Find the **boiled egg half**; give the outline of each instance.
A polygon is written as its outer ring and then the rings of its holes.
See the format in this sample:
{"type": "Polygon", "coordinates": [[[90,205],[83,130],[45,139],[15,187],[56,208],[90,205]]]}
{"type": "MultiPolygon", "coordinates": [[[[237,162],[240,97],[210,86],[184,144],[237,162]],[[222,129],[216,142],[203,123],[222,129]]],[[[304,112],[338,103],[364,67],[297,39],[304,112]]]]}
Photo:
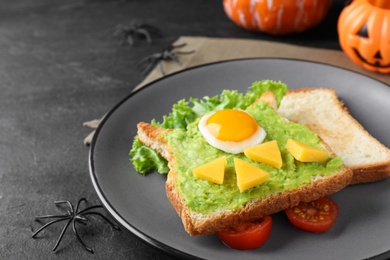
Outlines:
{"type": "Polygon", "coordinates": [[[264,129],[260,127],[255,119],[251,115],[244,111],[236,109],[228,109],[226,110],[222,110],[204,115],[200,120],[198,127],[205,140],[212,146],[228,153],[237,154],[243,152],[245,148],[251,147],[260,143],[264,140],[266,133],[264,129]]]}

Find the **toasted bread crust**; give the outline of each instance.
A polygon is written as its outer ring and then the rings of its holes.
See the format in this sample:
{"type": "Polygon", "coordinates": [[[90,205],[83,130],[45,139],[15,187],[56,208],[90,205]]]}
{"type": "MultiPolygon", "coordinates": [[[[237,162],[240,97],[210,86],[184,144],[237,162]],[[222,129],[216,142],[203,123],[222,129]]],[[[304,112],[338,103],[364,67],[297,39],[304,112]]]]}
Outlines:
{"type": "MultiPolygon", "coordinates": [[[[169,152],[166,141],[162,137],[163,132],[169,130],[157,128],[147,123],[138,123],[138,137],[141,142],[161,153],[163,157],[167,159],[170,167],[170,171],[166,183],[166,193],[170,202],[182,220],[185,230],[191,235],[195,236],[212,234],[220,230],[234,227],[241,223],[258,220],[263,216],[272,214],[285,209],[297,205],[300,201],[308,202],[336,192],[345,187],[350,183],[352,176],[352,171],[344,166],[338,172],[326,177],[319,177],[310,184],[302,186],[298,189],[272,195],[264,199],[252,200],[239,210],[223,210],[209,214],[204,214],[193,212],[187,207],[185,202],[175,187],[175,183],[177,174],[175,170],[175,156],[169,152]]],[[[325,144],[324,147],[328,148],[325,144]]]]}
{"type": "Polygon", "coordinates": [[[339,100],[334,90],[329,88],[300,88],[302,89],[289,90],[284,97],[280,106],[278,112],[291,121],[306,125],[313,131],[317,133],[325,142],[329,144],[334,152],[343,159],[344,163],[353,171],[353,176],[351,184],[355,184],[378,181],[390,177],[390,150],[369,134],[357,120],[352,117],[342,101],[339,100]],[[368,155],[362,154],[359,145],[365,149],[368,155]],[[364,144],[361,140],[365,140],[364,144]]]}
{"type": "Polygon", "coordinates": [[[141,122],[137,124],[138,132],[138,139],[145,145],[151,148],[157,152],[169,162],[171,160],[172,154],[169,150],[167,144],[162,135],[162,134],[167,131],[171,131],[169,129],[159,128],[156,127],[150,124],[143,122],[141,122]]]}
{"type": "Polygon", "coordinates": [[[309,202],[334,193],[340,190],[348,185],[352,177],[352,171],[345,168],[338,174],[333,175],[322,180],[303,186],[296,190],[281,193],[270,196],[264,199],[255,200],[250,202],[240,210],[234,211],[226,210],[207,215],[198,213],[194,213],[189,210],[175,188],[173,179],[166,182],[166,192],[169,200],[182,220],[185,230],[191,235],[205,235],[212,234],[220,230],[232,228],[242,223],[259,220],[263,216],[269,215],[299,204],[299,202],[309,202]]]}
{"type": "Polygon", "coordinates": [[[365,168],[359,167],[350,167],[353,173],[353,177],[351,181],[350,185],[364,183],[374,182],[382,180],[387,178],[390,177],[390,164],[388,165],[383,164],[380,164],[376,165],[372,165],[364,167],[365,168]]]}

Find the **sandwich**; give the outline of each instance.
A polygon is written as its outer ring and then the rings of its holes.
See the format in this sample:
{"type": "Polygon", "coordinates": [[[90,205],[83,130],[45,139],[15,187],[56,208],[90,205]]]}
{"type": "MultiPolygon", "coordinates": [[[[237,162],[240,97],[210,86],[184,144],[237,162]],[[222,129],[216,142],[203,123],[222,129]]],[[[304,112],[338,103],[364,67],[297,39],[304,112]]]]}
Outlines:
{"type": "Polygon", "coordinates": [[[154,120],[150,123],[140,122],[130,155],[133,164],[138,172],[145,174],[149,171],[155,169],[162,173],[168,173],[165,185],[167,197],[181,219],[185,230],[192,236],[208,235],[240,225],[297,205],[301,202],[309,202],[337,192],[350,184],[352,177],[352,172],[317,133],[308,127],[288,120],[276,111],[287,91],[287,86],[280,82],[267,80],[254,83],[244,95],[234,91],[225,91],[218,97],[206,97],[202,100],[193,99],[189,102],[182,100],[175,104],[172,113],[164,118],[163,124],[154,120]]]}
{"type": "Polygon", "coordinates": [[[378,181],[390,177],[390,150],[368,133],[358,121],[352,117],[348,110],[338,98],[335,91],[330,88],[303,88],[295,90],[289,90],[282,100],[278,109],[278,113],[294,122],[305,125],[318,134],[333,150],[354,173],[350,184],[364,183],[378,181]]]}

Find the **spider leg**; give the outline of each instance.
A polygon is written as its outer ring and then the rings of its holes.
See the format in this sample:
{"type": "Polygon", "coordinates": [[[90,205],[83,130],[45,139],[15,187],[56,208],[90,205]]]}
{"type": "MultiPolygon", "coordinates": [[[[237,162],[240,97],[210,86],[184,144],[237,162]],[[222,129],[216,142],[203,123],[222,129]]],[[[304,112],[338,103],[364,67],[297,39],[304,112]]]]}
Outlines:
{"type": "Polygon", "coordinates": [[[79,199],[79,200],[76,207],[75,212],[77,213],[79,209],[82,202],[86,202],[85,203],[88,201],[84,198],[83,198],[79,199]]]}
{"type": "Polygon", "coordinates": [[[160,71],[162,75],[165,75],[165,72],[163,66],[163,62],[161,61],[160,60],[159,65],[160,71]]]}
{"type": "Polygon", "coordinates": [[[144,29],[147,30],[150,35],[150,33],[160,36],[160,32],[159,28],[156,27],[151,25],[145,24],[141,26],[143,30],[144,29]]]}
{"type": "Polygon", "coordinates": [[[163,54],[161,53],[155,53],[153,54],[152,54],[142,59],[141,62],[144,61],[149,61],[147,62],[153,61],[157,61],[162,59],[163,58],[163,54]]]}
{"type": "Polygon", "coordinates": [[[103,206],[101,205],[93,205],[95,206],[91,206],[82,210],[83,211],[78,212],[78,214],[81,214],[89,210],[97,208],[103,208],[103,206]]]}
{"type": "Polygon", "coordinates": [[[70,216],[68,215],[45,215],[41,216],[36,216],[35,219],[36,220],[51,218],[65,218],[70,216]]]}
{"type": "Polygon", "coordinates": [[[175,56],[175,53],[172,53],[172,55],[170,55],[170,59],[174,61],[181,66],[182,64],[178,58],[176,54],[175,56]]]}
{"type": "Polygon", "coordinates": [[[70,209],[70,213],[72,214],[74,213],[74,209],[72,203],[69,201],[55,201],[55,203],[54,201],[55,205],[68,204],[68,205],[70,209]]]}
{"type": "Polygon", "coordinates": [[[77,206],[75,210],[76,216],[75,214],[74,218],[81,221],[78,222],[80,222],[85,225],[86,225],[86,221],[87,222],[90,220],[86,217],[84,216],[87,215],[83,213],[92,209],[99,208],[103,208],[103,206],[101,205],[94,205],[86,208],[80,211],[79,211],[81,203],[83,202],[87,203],[87,201],[85,198],[81,198],[78,202],[77,206]]]}
{"type": "Polygon", "coordinates": [[[66,204],[64,203],[68,204],[72,209],[72,205],[70,201],[55,201],[53,202],[57,205],[62,204],[66,204]]]}
{"type": "Polygon", "coordinates": [[[148,72],[157,64],[160,59],[161,61],[161,55],[160,53],[156,53],[156,54],[151,55],[144,58],[138,63],[137,67],[141,69],[143,73],[147,73],[148,72]]]}
{"type": "Polygon", "coordinates": [[[73,220],[73,218],[70,218],[69,220],[63,229],[53,249],[53,251],[55,251],[59,245],[69,225],[73,220]]]}
{"type": "Polygon", "coordinates": [[[178,51],[174,53],[178,54],[182,54],[186,55],[187,54],[191,54],[195,52],[194,50],[190,51],[178,51]]]}
{"type": "Polygon", "coordinates": [[[76,214],[75,219],[80,220],[78,221],[84,225],[88,224],[86,223],[89,222],[89,219],[84,216],[78,215],[77,216],[76,214]]]}
{"type": "Polygon", "coordinates": [[[181,66],[181,63],[178,58],[176,54],[176,52],[170,51],[165,51],[164,54],[163,60],[170,60],[174,61],[181,66]]]}
{"type": "MultiPolygon", "coordinates": [[[[145,74],[146,74],[153,70],[154,67],[162,61],[160,60],[154,60],[156,61],[152,61],[154,62],[149,64],[148,65],[143,72],[145,74]]],[[[160,69],[162,72],[162,74],[165,74],[162,67],[161,62],[160,65],[160,69]]]]}
{"type": "MultiPolygon", "coordinates": [[[[186,43],[181,43],[183,44],[176,45],[172,45],[170,48],[171,50],[181,48],[186,46],[188,44],[186,43]]],[[[191,54],[195,52],[196,51],[192,50],[190,51],[176,51],[173,53],[178,54],[191,54]]]]}
{"type": "Polygon", "coordinates": [[[176,45],[172,45],[171,48],[172,49],[181,48],[186,46],[188,44],[186,43],[181,43],[183,44],[176,45]]]}
{"type": "Polygon", "coordinates": [[[146,39],[149,44],[152,42],[151,36],[150,35],[148,31],[144,29],[140,28],[137,30],[137,33],[143,35],[146,39]]]}
{"type": "Polygon", "coordinates": [[[134,44],[133,34],[128,34],[126,38],[128,43],[129,43],[129,45],[133,46],[134,44]]]}
{"type": "Polygon", "coordinates": [[[115,229],[120,230],[119,226],[115,225],[115,223],[114,223],[102,214],[99,212],[89,212],[82,214],[85,215],[95,215],[99,216],[112,226],[115,229]]]}
{"type": "Polygon", "coordinates": [[[64,220],[71,219],[71,217],[70,216],[66,216],[66,217],[59,219],[57,219],[47,223],[40,228],[35,232],[33,233],[32,238],[36,238],[34,237],[44,229],[49,226],[55,223],[60,222],[64,220]]]}
{"type": "Polygon", "coordinates": [[[79,235],[76,228],[76,224],[75,224],[77,219],[76,218],[74,222],[73,220],[73,230],[78,240],[83,246],[83,247],[91,253],[94,253],[93,249],[87,246],[83,241],[79,235]]]}
{"type": "Polygon", "coordinates": [[[84,216],[82,216],[83,212],[87,211],[91,209],[103,207],[100,205],[96,205],[88,207],[81,211],[79,211],[80,207],[80,206],[82,202],[87,203],[87,200],[85,198],[81,198],[78,202],[75,211],[76,214],[75,214],[74,218],[80,220],[81,223],[85,225],[86,225],[86,222],[90,220],[84,216]]]}
{"type": "Polygon", "coordinates": [[[139,68],[141,70],[142,74],[146,74],[151,70],[149,69],[153,66],[154,62],[152,63],[146,64],[146,65],[142,67],[140,65],[139,68]]]}
{"type": "Polygon", "coordinates": [[[115,38],[118,39],[120,43],[122,46],[126,45],[127,40],[126,42],[128,32],[124,29],[119,29],[117,30],[112,34],[114,39],[115,38]]]}

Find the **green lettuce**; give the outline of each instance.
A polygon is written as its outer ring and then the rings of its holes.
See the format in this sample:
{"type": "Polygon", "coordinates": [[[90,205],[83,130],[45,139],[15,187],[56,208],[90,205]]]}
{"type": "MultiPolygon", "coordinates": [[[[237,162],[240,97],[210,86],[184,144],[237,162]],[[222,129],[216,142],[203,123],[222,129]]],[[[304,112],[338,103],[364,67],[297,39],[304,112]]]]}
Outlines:
{"type": "Polygon", "coordinates": [[[168,173],[169,169],[166,160],[159,154],[150,148],[142,144],[139,140],[137,136],[134,139],[132,148],[129,154],[134,167],[136,171],[144,175],[152,171],[156,170],[162,174],[168,173]]]}
{"type": "MultiPolygon", "coordinates": [[[[155,126],[170,129],[179,128],[186,129],[187,125],[193,122],[199,117],[207,112],[233,108],[245,110],[250,105],[256,101],[261,95],[267,91],[272,91],[276,98],[278,107],[281,100],[287,91],[287,87],[284,83],[270,80],[264,80],[252,83],[245,95],[235,90],[224,90],[220,96],[210,97],[206,96],[201,99],[191,98],[187,101],[183,99],[174,104],[171,113],[163,117],[161,123],[154,119],[150,122],[155,126]]],[[[155,170],[162,174],[168,173],[169,169],[167,165],[167,161],[156,152],[148,147],[144,146],[135,136],[132,148],[129,154],[132,163],[136,171],[144,175],[155,170]]]]}

